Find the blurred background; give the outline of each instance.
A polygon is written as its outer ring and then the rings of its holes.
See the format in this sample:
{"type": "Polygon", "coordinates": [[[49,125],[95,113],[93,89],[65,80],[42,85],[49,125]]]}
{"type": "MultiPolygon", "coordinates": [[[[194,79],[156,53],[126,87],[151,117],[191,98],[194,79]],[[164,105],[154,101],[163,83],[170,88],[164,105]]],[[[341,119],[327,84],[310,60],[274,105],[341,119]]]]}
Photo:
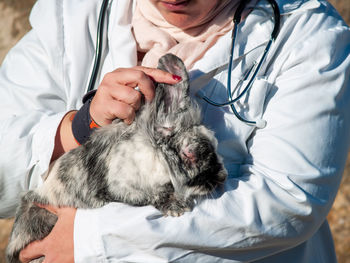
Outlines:
{"type": "MultiPolygon", "coordinates": [[[[350,158],[349,156],[340,190],[332,209],[328,217],[333,234],[339,263],[350,263],[350,158]]],[[[35,1],[36,0],[0,0],[0,25],[2,25],[0,31],[0,63],[8,51],[30,28],[28,21],[28,17],[31,8],[35,1]]],[[[8,237],[12,223],[12,219],[0,219],[0,263],[4,263],[4,250],[6,246],[8,237]]],[[[346,22],[350,25],[350,0],[329,0],[337,9],[343,17],[346,22]]]]}

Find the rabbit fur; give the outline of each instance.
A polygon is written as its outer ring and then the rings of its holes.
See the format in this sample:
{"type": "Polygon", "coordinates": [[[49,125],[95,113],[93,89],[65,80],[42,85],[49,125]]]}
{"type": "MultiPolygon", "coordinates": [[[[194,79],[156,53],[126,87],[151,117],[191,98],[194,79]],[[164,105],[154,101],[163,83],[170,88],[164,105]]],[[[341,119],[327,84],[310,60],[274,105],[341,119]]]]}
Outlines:
{"type": "MultiPolygon", "coordinates": [[[[57,219],[56,216],[35,205],[35,203],[82,208],[98,208],[110,202],[122,202],[136,206],[152,205],[166,215],[179,216],[192,209],[195,198],[210,194],[216,186],[223,184],[227,174],[221,159],[216,152],[217,142],[212,131],[201,125],[201,116],[199,107],[189,98],[189,78],[183,62],[177,57],[168,53],[159,60],[159,68],[182,77],[182,81],[176,85],[157,84],[155,97],[152,102],[144,104],[131,125],[127,125],[120,121],[115,121],[110,125],[95,130],[87,142],[79,147],[66,153],[57,160],[48,171],[44,183],[38,188],[24,194],[17,212],[7,251],[7,259],[9,263],[19,262],[19,253],[26,245],[35,240],[40,240],[49,234],[57,219]]],[[[41,258],[31,262],[43,262],[41,258]]]]}

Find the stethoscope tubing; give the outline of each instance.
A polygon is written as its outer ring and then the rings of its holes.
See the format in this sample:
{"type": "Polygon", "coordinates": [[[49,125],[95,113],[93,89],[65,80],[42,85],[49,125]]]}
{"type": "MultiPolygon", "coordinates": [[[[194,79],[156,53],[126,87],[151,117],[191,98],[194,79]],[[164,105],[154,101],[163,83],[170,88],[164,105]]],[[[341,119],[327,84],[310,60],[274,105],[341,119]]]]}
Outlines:
{"type": "MultiPolygon", "coordinates": [[[[259,124],[255,121],[251,121],[246,119],[240,115],[234,105],[234,104],[244,96],[251,87],[257,76],[265,60],[273,42],[275,41],[278,35],[280,27],[280,14],[278,5],[275,0],[267,0],[272,7],[274,12],[274,28],[272,32],[269,40],[265,48],[262,56],[258,63],[253,65],[253,66],[248,72],[245,77],[245,80],[250,74],[254,67],[255,67],[253,74],[249,80],[247,84],[239,95],[234,99],[232,97],[231,80],[231,76],[233,64],[233,58],[235,43],[236,42],[238,26],[241,21],[242,14],[245,8],[249,1],[242,0],[238,6],[233,20],[234,26],[232,33],[232,38],[228,70],[227,85],[227,94],[229,101],[221,103],[216,102],[211,100],[205,96],[201,96],[201,98],[211,105],[218,107],[230,106],[232,111],[237,118],[241,121],[250,125],[260,126],[260,128],[265,126],[267,122],[259,122],[259,124]]],[[[241,85],[242,81],[240,81],[236,87],[241,85]]]]}
{"type": "Polygon", "coordinates": [[[107,9],[109,1],[110,0],[103,0],[100,11],[99,16],[97,29],[96,46],[94,63],[87,90],[87,94],[88,93],[94,90],[98,74],[100,68],[102,53],[103,44],[104,38],[103,40],[104,30],[104,24],[106,20],[107,9]]]}

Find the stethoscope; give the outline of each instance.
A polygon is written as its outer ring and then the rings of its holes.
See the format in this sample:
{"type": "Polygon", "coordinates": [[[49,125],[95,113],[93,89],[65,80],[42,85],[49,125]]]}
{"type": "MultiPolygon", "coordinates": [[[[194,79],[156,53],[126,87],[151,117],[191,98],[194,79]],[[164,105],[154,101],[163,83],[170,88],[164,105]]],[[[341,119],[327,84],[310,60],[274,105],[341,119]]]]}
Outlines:
{"type": "MultiPolygon", "coordinates": [[[[234,27],[232,31],[232,39],[230,53],[230,57],[228,69],[227,86],[227,94],[228,100],[227,102],[219,103],[211,100],[203,94],[199,96],[208,103],[214,106],[219,107],[230,106],[232,111],[237,118],[238,119],[246,124],[254,126],[258,128],[264,128],[266,125],[266,121],[262,119],[256,120],[257,121],[248,120],[240,115],[234,105],[238,101],[248,92],[255,80],[269,51],[272,44],[276,39],[280,28],[280,14],[278,5],[275,0],[267,0],[273,9],[274,15],[274,27],[269,40],[265,48],[262,56],[258,62],[253,64],[244,77],[246,80],[251,74],[251,76],[246,85],[237,97],[233,99],[232,96],[231,79],[231,75],[233,64],[233,58],[235,43],[237,36],[238,25],[241,21],[242,14],[249,2],[248,0],[241,0],[235,12],[233,21],[234,23],[234,27]]],[[[91,94],[93,92],[96,82],[100,67],[102,54],[103,41],[105,17],[106,17],[109,0],[103,0],[100,11],[98,22],[96,43],[95,58],[93,67],[88,85],[87,94],[91,94]]],[[[244,82],[240,80],[235,89],[236,89],[244,82]]],[[[91,96],[84,96],[83,102],[84,101],[91,96]]]]}

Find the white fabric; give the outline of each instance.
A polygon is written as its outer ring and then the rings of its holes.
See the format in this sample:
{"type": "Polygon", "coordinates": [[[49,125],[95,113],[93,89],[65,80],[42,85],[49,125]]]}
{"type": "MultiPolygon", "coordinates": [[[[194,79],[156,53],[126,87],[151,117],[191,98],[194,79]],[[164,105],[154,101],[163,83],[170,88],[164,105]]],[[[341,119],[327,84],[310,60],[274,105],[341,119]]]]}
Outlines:
{"type": "MultiPolygon", "coordinates": [[[[219,150],[231,175],[223,191],[196,206],[193,211],[178,218],[164,217],[153,207],[131,207],[125,204],[113,203],[99,209],[89,210],[78,210],[75,222],[75,262],[201,262],[270,262],[327,263],[336,261],[330,232],[325,220],[338,189],[348,150],[350,129],[350,92],[349,88],[350,64],[350,31],[326,1],[280,0],[283,26],[277,41],[273,45],[262,70],[249,93],[241,101],[238,108],[242,115],[250,119],[263,118],[268,122],[266,128],[257,130],[237,120],[228,108],[215,108],[203,102],[204,123],[213,128],[219,141],[219,150]]],[[[92,60],[100,0],[39,0],[32,13],[31,20],[33,30],[10,52],[0,70],[0,196],[0,216],[13,215],[19,191],[40,185],[40,175],[47,169],[52,149],[55,130],[64,113],[81,105],[80,99],[85,91],[92,60]]],[[[271,9],[266,1],[260,1],[259,5],[240,26],[232,76],[233,87],[262,51],[272,29],[271,9]]],[[[111,2],[108,33],[109,51],[105,58],[101,76],[118,66],[128,67],[136,64],[136,46],[132,39],[130,24],[133,4],[131,0],[120,0],[111,2]]],[[[230,32],[218,41],[194,67],[191,73],[193,91],[200,90],[215,101],[225,101],[228,56],[230,47],[230,32]]]]}

